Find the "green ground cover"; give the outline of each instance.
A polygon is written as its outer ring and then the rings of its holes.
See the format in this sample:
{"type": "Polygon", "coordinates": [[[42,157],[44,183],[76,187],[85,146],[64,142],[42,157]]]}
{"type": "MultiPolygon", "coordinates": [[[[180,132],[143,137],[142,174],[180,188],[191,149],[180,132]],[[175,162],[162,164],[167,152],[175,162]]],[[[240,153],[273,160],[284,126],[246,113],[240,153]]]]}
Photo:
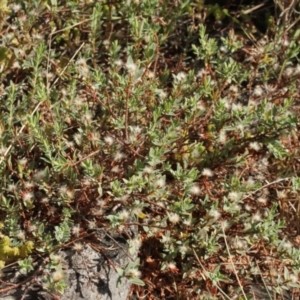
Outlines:
{"type": "Polygon", "coordinates": [[[253,290],[259,286],[271,288],[267,292],[267,299],[284,299],[286,292],[290,300],[299,297],[300,234],[299,88],[300,84],[299,41],[299,5],[297,0],[287,4],[283,1],[216,2],[147,0],[125,1],[6,1],[0,2],[0,117],[0,264],[3,271],[13,264],[19,265],[21,271],[34,279],[34,261],[42,258],[45,262],[39,274],[43,288],[58,295],[66,288],[63,276],[56,275],[63,270],[55,252],[71,246],[79,252],[85,243],[93,244],[93,230],[97,228],[114,228],[123,233],[131,225],[138,225],[140,236],[130,241],[129,252],[140,251],[138,260],[118,272],[135,284],[130,297],[140,299],[254,299],[253,290]]]}

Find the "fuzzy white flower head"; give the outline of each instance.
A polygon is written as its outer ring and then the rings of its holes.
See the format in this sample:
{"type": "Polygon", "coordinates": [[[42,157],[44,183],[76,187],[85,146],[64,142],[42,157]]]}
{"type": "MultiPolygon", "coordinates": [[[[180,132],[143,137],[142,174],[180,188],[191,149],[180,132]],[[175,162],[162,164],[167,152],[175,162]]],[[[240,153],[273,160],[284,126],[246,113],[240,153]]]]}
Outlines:
{"type": "Polygon", "coordinates": [[[0,149],[0,153],[2,156],[6,155],[8,148],[4,147],[1,147],[0,149]]]}
{"type": "Polygon", "coordinates": [[[238,124],[237,127],[237,129],[241,131],[242,133],[244,130],[244,125],[242,124],[238,124]]]}
{"type": "Polygon", "coordinates": [[[60,194],[65,195],[67,193],[67,189],[68,190],[66,185],[62,185],[64,186],[59,187],[59,189],[58,189],[60,194]]]}
{"type": "Polygon", "coordinates": [[[239,90],[237,85],[232,85],[229,87],[229,91],[233,92],[234,94],[238,94],[239,90]]]}
{"type": "Polygon", "coordinates": [[[247,187],[254,186],[255,184],[255,182],[253,178],[251,177],[249,177],[247,181],[245,183],[247,187]]]}
{"type": "Polygon", "coordinates": [[[151,79],[155,78],[155,73],[151,71],[148,71],[147,74],[146,74],[149,79],[151,79]]]}
{"type": "Polygon", "coordinates": [[[114,64],[119,67],[121,67],[123,65],[123,61],[121,59],[117,59],[119,60],[114,61],[114,64]]]}
{"type": "Polygon", "coordinates": [[[52,278],[54,282],[58,282],[64,279],[64,275],[63,271],[59,270],[58,271],[54,271],[52,274],[52,278]]]}
{"type": "Polygon", "coordinates": [[[111,136],[108,136],[104,137],[104,139],[105,143],[111,146],[114,142],[114,140],[111,136]]]}
{"type": "Polygon", "coordinates": [[[174,213],[170,213],[168,217],[169,217],[169,221],[174,224],[177,224],[180,220],[180,216],[178,214],[174,213]]]}
{"type": "Polygon", "coordinates": [[[72,232],[77,238],[79,236],[80,232],[80,226],[78,225],[74,226],[72,228],[72,232]]]}
{"type": "Polygon", "coordinates": [[[83,245],[80,243],[74,243],[73,248],[76,252],[81,252],[83,249],[83,245]]]}
{"type": "Polygon", "coordinates": [[[142,243],[141,239],[140,239],[136,237],[136,238],[130,240],[129,244],[133,247],[133,248],[138,249],[141,247],[142,243]]]}
{"type": "Polygon", "coordinates": [[[111,172],[114,173],[119,173],[121,169],[120,168],[117,164],[116,166],[112,167],[111,172]]]}
{"type": "Polygon", "coordinates": [[[220,225],[223,231],[224,230],[225,231],[228,227],[229,229],[229,225],[228,221],[224,220],[220,222],[220,225]]]}
{"type": "Polygon", "coordinates": [[[139,278],[141,276],[141,272],[137,269],[135,268],[133,268],[129,270],[127,275],[130,277],[139,278]]]}
{"type": "Polygon", "coordinates": [[[153,168],[149,166],[145,166],[143,170],[144,175],[145,174],[149,174],[153,173],[153,168]]]}
{"type": "Polygon", "coordinates": [[[295,73],[296,75],[300,74],[300,64],[297,64],[295,68],[295,73]]]}
{"type": "Polygon", "coordinates": [[[186,226],[191,226],[192,224],[192,218],[190,217],[186,219],[184,219],[182,223],[186,226]]]}
{"type": "Polygon", "coordinates": [[[247,211],[251,211],[253,208],[251,205],[247,204],[245,206],[245,210],[247,211]]]}
{"type": "Polygon", "coordinates": [[[74,191],[70,189],[67,189],[66,193],[66,197],[70,199],[73,199],[74,197],[74,191]]]}
{"type": "Polygon", "coordinates": [[[15,184],[9,184],[8,187],[8,191],[11,192],[15,192],[17,189],[17,185],[15,184]]]}
{"type": "Polygon", "coordinates": [[[21,67],[19,62],[17,61],[15,61],[12,66],[13,69],[20,69],[21,67]]]}
{"type": "Polygon", "coordinates": [[[277,191],[277,197],[282,200],[282,199],[286,199],[287,197],[287,195],[285,191],[283,190],[281,191],[277,191]]]}
{"type": "Polygon", "coordinates": [[[200,195],[201,191],[201,190],[198,185],[193,185],[190,189],[190,193],[193,195],[200,195]]]}
{"type": "Polygon", "coordinates": [[[202,77],[208,73],[203,67],[200,71],[199,70],[196,76],[197,78],[201,78],[202,77]]]}
{"type": "Polygon", "coordinates": [[[241,195],[239,195],[241,194],[235,191],[233,191],[228,194],[228,199],[232,200],[234,202],[239,200],[241,195]]]}
{"type": "Polygon", "coordinates": [[[264,205],[268,204],[267,203],[267,199],[263,197],[259,197],[257,200],[258,202],[264,205]]]}
{"type": "Polygon", "coordinates": [[[261,86],[255,86],[255,87],[252,94],[254,96],[258,96],[256,97],[262,96],[264,92],[261,86]]]}
{"type": "Polygon", "coordinates": [[[25,189],[30,189],[34,187],[36,185],[34,183],[30,181],[26,181],[24,184],[25,189]]]}
{"type": "Polygon", "coordinates": [[[16,235],[19,240],[24,241],[26,237],[25,234],[26,233],[22,230],[20,230],[16,233],[18,234],[16,235]]]}
{"type": "Polygon", "coordinates": [[[163,178],[161,178],[159,179],[154,182],[154,186],[158,188],[163,188],[165,185],[165,179],[163,178]]]}
{"type": "Polygon", "coordinates": [[[124,154],[121,152],[117,151],[115,154],[114,161],[119,161],[124,158],[124,154]]]}
{"type": "Polygon", "coordinates": [[[179,81],[183,81],[186,77],[187,76],[186,73],[182,72],[180,72],[176,75],[176,79],[179,81]]]}
{"type": "Polygon", "coordinates": [[[205,176],[210,177],[214,176],[214,172],[210,169],[208,168],[204,168],[202,171],[202,175],[205,176]]]}
{"type": "Polygon", "coordinates": [[[82,117],[83,121],[85,121],[89,124],[90,124],[93,118],[92,114],[89,112],[85,113],[82,117]]]}
{"type": "Polygon", "coordinates": [[[23,201],[25,202],[30,201],[33,197],[34,196],[33,193],[29,192],[25,192],[22,197],[23,201]]]}
{"type": "Polygon", "coordinates": [[[22,165],[26,165],[28,161],[26,158],[21,158],[23,159],[18,160],[18,164],[22,165]]]}
{"type": "Polygon", "coordinates": [[[218,210],[214,209],[212,209],[209,213],[209,215],[215,219],[219,219],[221,215],[221,214],[218,210]]]}
{"type": "Polygon", "coordinates": [[[293,246],[291,242],[289,241],[287,241],[283,243],[283,248],[287,250],[293,249],[292,248],[293,246]]]}
{"type": "Polygon", "coordinates": [[[40,170],[35,173],[33,177],[35,179],[33,180],[39,181],[43,180],[45,178],[46,174],[46,169],[44,170],[40,170]]]}
{"type": "Polygon", "coordinates": [[[206,107],[204,103],[202,102],[204,101],[198,101],[197,104],[197,109],[202,112],[206,110],[206,107]]]}
{"type": "Polygon", "coordinates": [[[128,211],[124,209],[125,210],[123,210],[118,214],[121,220],[125,221],[128,220],[129,216],[130,217],[129,211],[128,211]]]}
{"type": "Polygon", "coordinates": [[[294,274],[290,274],[290,279],[292,283],[297,283],[298,285],[299,280],[298,275],[294,274]]]}
{"type": "Polygon", "coordinates": [[[284,72],[284,76],[288,78],[290,78],[295,72],[293,67],[288,67],[284,72]]]}
{"type": "Polygon", "coordinates": [[[22,7],[20,4],[13,4],[11,8],[12,8],[12,9],[15,13],[19,11],[22,7]]]}
{"type": "Polygon", "coordinates": [[[261,148],[261,145],[257,142],[251,142],[250,144],[249,142],[249,147],[254,150],[258,152],[261,148]]]}
{"type": "Polygon", "coordinates": [[[183,245],[180,247],[179,248],[179,249],[182,254],[186,254],[186,253],[189,249],[187,246],[183,245]]]}
{"type": "Polygon", "coordinates": [[[232,110],[235,111],[242,110],[243,108],[241,103],[233,103],[232,106],[232,110]]]}
{"type": "Polygon", "coordinates": [[[227,139],[226,132],[225,130],[221,130],[219,133],[219,135],[218,140],[220,144],[225,144],[227,139]]]}
{"type": "Polygon", "coordinates": [[[256,212],[258,213],[256,213],[252,216],[252,220],[253,222],[257,222],[261,221],[262,218],[260,213],[256,212]]]}
{"type": "Polygon", "coordinates": [[[142,131],[142,128],[139,126],[132,126],[131,128],[131,132],[135,135],[139,135],[142,131]]]}
{"type": "Polygon", "coordinates": [[[128,62],[127,64],[126,62],[126,67],[128,71],[130,74],[134,74],[135,73],[137,69],[137,65],[133,62],[128,62]]]}
{"type": "Polygon", "coordinates": [[[49,198],[47,197],[45,197],[41,199],[41,203],[46,204],[50,203],[49,202],[49,198]]]}
{"type": "Polygon", "coordinates": [[[79,58],[76,63],[77,65],[84,66],[86,65],[86,59],[82,58],[79,58]]]}
{"type": "Polygon", "coordinates": [[[169,262],[167,266],[170,270],[174,270],[177,269],[176,264],[176,263],[170,262],[170,264],[169,262]]]}

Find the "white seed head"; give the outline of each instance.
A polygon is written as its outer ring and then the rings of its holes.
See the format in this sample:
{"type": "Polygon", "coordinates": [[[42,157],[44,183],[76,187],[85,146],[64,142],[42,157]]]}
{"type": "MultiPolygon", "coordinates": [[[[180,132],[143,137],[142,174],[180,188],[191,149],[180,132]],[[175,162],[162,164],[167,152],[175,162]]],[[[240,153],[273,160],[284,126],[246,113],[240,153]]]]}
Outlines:
{"type": "Polygon", "coordinates": [[[19,11],[22,7],[20,4],[13,4],[11,7],[12,9],[15,13],[19,11]]]}
{"type": "Polygon", "coordinates": [[[208,168],[204,168],[202,171],[202,175],[205,176],[210,177],[214,176],[214,172],[210,169],[208,168]]]}
{"type": "Polygon", "coordinates": [[[180,252],[183,254],[187,253],[187,252],[189,249],[187,246],[183,245],[179,247],[180,252]]]}
{"type": "Polygon", "coordinates": [[[78,225],[74,226],[72,228],[72,232],[77,238],[79,236],[80,232],[80,226],[78,225]]]}
{"type": "Polygon", "coordinates": [[[245,210],[247,211],[251,211],[253,208],[251,205],[247,204],[245,206],[245,210]]]}
{"type": "Polygon", "coordinates": [[[287,197],[287,195],[285,191],[283,190],[281,191],[277,191],[277,197],[282,200],[282,199],[286,199],[287,197]]]}
{"type": "Polygon", "coordinates": [[[112,167],[111,172],[115,173],[119,173],[121,169],[120,168],[117,164],[116,166],[112,167]]]}
{"type": "Polygon", "coordinates": [[[228,221],[224,220],[220,222],[220,225],[223,231],[224,230],[225,231],[228,227],[229,229],[229,225],[228,221]]]}
{"type": "Polygon", "coordinates": [[[28,161],[26,158],[21,158],[23,159],[18,160],[18,164],[21,165],[26,165],[28,161]]]}
{"type": "Polygon", "coordinates": [[[124,209],[125,210],[123,210],[118,214],[121,220],[125,221],[129,219],[128,218],[130,217],[130,215],[129,211],[128,211],[124,209]]]}
{"type": "Polygon", "coordinates": [[[114,142],[114,139],[110,136],[106,136],[104,139],[105,143],[111,146],[114,142]]]}
{"type": "Polygon", "coordinates": [[[137,238],[133,238],[135,239],[130,240],[130,242],[129,242],[132,247],[136,249],[139,249],[141,247],[142,243],[141,239],[137,238]]]}
{"type": "Polygon", "coordinates": [[[153,168],[149,166],[145,166],[143,170],[143,173],[146,174],[151,174],[153,172],[153,168]]]}
{"type": "Polygon", "coordinates": [[[232,85],[229,87],[229,91],[233,92],[234,94],[238,94],[239,90],[237,85],[232,85]]]}
{"type": "Polygon", "coordinates": [[[186,226],[191,226],[192,224],[192,218],[189,217],[189,218],[183,220],[183,224],[186,226]]]}
{"type": "Polygon", "coordinates": [[[259,197],[257,200],[258,202],[264,205],[267,204],[267,199],[263,197],[259,197]]]}
{"type": "Polygon", "coordinates": [[[180,220],[180,216],[178,214],[174,213],[170,213],[168,217],[169,217],[169,221],[174,224],[177,224],[180,220]]]}
{"type": "Polygon", "coordinates": [[[137,69],[137,65],[136,64],[132,62],[133,63],[127,63],[126,66],[127,69],[130,74],[134,74],[135,73],[137,69]]]}
{"type": "Polygon", "coordinates": [[[293,246],[291,242],[288,241],[284,243],[283,246],[284,249],[288,250],[292,249],[293,246]]]}
{"type": "Polygon", "coordinates": [[[186,77],[187,76],[186,73],[182,72],[179,72],[176,76],[177,80],[179,81],[183,81],[186,77]]]}
{"type": "Polygon", "coordinates": [[[190,188],[190,192],[191,194],[196,196],[201,194],[201,190],[198,185],[194,185],[190,188]]]}
{"type": "Polygon", "coordinates": [[[121,67],[123,65],[123,61],[120,59],[116,59],[118,60],[114,61],[114,64],[119,67],[121,67]]]}
{"type": "Polygon", "coordinates": [[[36,172],[33,177],[35,179],[33,180],[39,181],[43,180],[45,178],[46,174],[46,170],[40,170],[36,172]]]}
{"type": "Polygon", "coordinates": [[[121,152],[117,151],[115,154],[114,161],[119,161],[123,159],[124,158],[124,154],[121,152]]]}
{"type": "Polygon", "coordinates": [[[16,235],[19,240],[24,241],[25,239],[25,232],[23,230],[19,230],[17,233],[17,235],[16,235]]]}
{"type": "Polygon", "coordinates": [[[287,67],[283,74],[284,76],[288,78],[292,76],[295,72],[293,67],[287,67]]]}
{"type": "Polygon", "coordinates": [[[294,274],[290,274],[290,279],[292,283],[294,283],[298,284],[299,281],[297,280],[299,280],[298,275],[294,274]]]}
{"type": "Polygon", "coordinates": [[[254,91],[253,89],[253,94],[251,95],[256,96],[258,96],[256,97],[262,96],[264,92],[261,86],[255,86],[254,91]]]}
{"type": "Polygon", "coordinates": [[[29,192],[25,192],[22,197],[23,201],[25,202],[29,201],[34,197],[33,193],[29,192]]]}
{"type": "Polygon", "coordinates": [[[74,243],[73,248],[76,252],[81,252],[83,249],[83,245],[80,243],[74,243]]]}
{"type": "Polygon", "coordinates": [[[212,209],[209,213],[209,215],[215,219],[219,219],[221,215],[221,214],[218,210],[214,209],[212,209]]]}
{"type": "Polygon", "coordinates": [[[257,142],[253,142],[249,143],[249,148],[254,150],[258,152],[261,148],[261,145],[257,142]]]}
{"type": "Polygon", "coordinates": [[[8,189],[9,192],[15,192],[17,189],[17,185],[15,184],[9,184],[7,189],[8,189]]]}
{"type": "Polygon", "coordinates": [[[228,194],[228,199],[233,201],[234,202],[239,200],[241,195],[241,194],[235,191],[233,191],[228,194]]]}
{"type": "Polygon", "coordinates": [[[56,271],[52,273],[52,278],[54,282],[58,282],[64,279],[64,275],[63,271],[56,271]]]}
{"type": "Polygon", "coordinates": [[[165,182],[164,178],[161,178],[159,179],[154,182],[154,186],[158,188],[163,188],[165,186],[165,182]]]}
{"type": "Polygon", "coordinates": [[[253,222],[257,222],[261,221],[262,218],[260,213],[256,212],[258,213],[256,213],[252,216],[252,220],[253,222]]]}
{"type": "Polygon", "coordinates": [[[227,140],[227,138],[225,130],[221,130],[219,133],[219,135],[218,140],[220,144],[225,144],[227,140]]]}

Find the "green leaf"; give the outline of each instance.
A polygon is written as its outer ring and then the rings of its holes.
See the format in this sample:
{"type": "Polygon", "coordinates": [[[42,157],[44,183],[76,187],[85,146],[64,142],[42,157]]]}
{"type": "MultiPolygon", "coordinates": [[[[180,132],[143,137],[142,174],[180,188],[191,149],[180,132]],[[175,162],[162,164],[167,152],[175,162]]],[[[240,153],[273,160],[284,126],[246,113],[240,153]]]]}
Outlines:
{"type": "Polygon", "coordinates": [[[129,278],[128,280],[132,283],[136,285],[143,286],[146,284],[140,279],[135,277],[133,278],[129,278]]]}

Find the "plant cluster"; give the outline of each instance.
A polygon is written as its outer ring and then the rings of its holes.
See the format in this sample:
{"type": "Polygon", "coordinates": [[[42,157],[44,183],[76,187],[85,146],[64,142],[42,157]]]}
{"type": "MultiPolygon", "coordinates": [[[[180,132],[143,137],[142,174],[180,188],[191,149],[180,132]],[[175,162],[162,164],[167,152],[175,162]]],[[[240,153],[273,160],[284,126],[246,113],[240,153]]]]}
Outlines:
{"type": "Polygon", "coordinates": [[[299,201],[299,73],[299,41],[300,29],[296,30],[295,6],[286,7],[281,3],[272,4],[281,11],[276,26],[269,20],[267,36],[243,25],[245,17],[252,12],[246,9],[234,14],[218,5],[207,5],[200,1],[123,1],[38,1],[0,2],[1,11],[0,80],[0,130],[1,222],[0,259],[3,266],[17,261],[23,273],[34,270],[34,260],[51,255],[49,261],[40,272],[44,288],[52,292],[62,292],[65,287],[61,261],[53,252],[70,246],[79,251],[97,227],[115,228],[120,232],[133,225],[139,226],[139,236],[129,242],[130,253],[139,252],[139,260],[117,268],[121,280],[124,276],[137,286],[130,293],[144,298],[209,299],[252,299],[251,286],[256,282],[265,286],[270,299],[287,292],[299,295],[300,236],[299,201]],[[213,32],[214,22],[224,24],[222,36],[213,32]]]}

